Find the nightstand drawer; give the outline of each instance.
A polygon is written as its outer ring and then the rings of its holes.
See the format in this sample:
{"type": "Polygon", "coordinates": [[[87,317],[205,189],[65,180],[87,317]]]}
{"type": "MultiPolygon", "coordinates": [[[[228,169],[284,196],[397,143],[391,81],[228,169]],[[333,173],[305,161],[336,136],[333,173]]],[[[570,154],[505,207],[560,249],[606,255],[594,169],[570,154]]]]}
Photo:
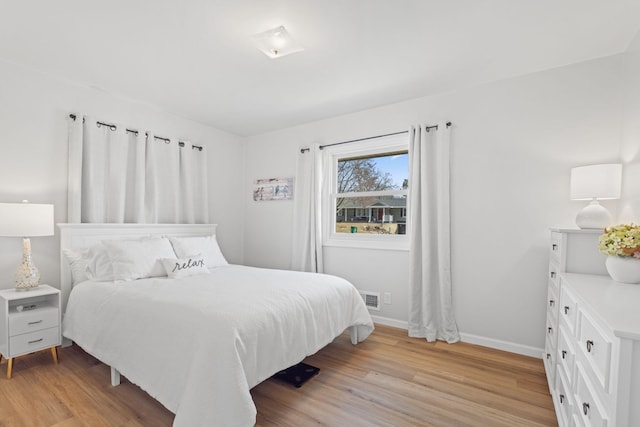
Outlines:
{"type": "Polygon", "coordinates": [[[9,317],[9,324],[10,336],[15,336],[35,331],[51,328],[58,325],[59,321],[59,313],[57,307],[43,307],[33,310],[16,313],[12,313],[9,317]]]}
{"type": "Polygon", "coordinates": [[[60,344],[60,338],[59,327],[55,325],[55,327],[12,337],[10,339],[9,351],[10,355],[9,357],[14,357],[25,354],[56,346],[60,344]]]}

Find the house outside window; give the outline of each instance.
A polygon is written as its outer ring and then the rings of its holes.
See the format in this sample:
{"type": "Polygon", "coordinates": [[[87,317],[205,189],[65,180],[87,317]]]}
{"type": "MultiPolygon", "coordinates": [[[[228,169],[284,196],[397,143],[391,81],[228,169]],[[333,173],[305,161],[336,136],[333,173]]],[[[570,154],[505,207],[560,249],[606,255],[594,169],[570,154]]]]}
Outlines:
{"type": "Polygon", "coordinates": [[[408,179],[408,141],[406,133],[366,141],[325,148],[324,154],[326,183],[323,195],[323,216],[324,244],[330,246],[346,246],[393,249],[408,249],[408,240],[406,235],[408,179]]]}

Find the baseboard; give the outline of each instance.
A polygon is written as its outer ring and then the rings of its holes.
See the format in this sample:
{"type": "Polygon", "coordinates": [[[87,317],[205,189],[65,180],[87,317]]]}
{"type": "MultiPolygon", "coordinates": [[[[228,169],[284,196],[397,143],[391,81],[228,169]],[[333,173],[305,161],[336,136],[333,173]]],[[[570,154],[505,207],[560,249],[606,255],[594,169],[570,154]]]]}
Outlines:
{"type": "Polygon", "coordinates": [[[384,317],[381,316],[371,315],[372,320],[376,323],[387,326],[389,326],[401,329],[408,330],[408,322],[384,317]]]}
{"type": "Polygon", "coordinates": [[[540,359],[543,352],[543,349],[510,342],[464,333],[460,333],[461,341],[482,346],[515,353],[540,359]]]}
{"type": "MultiPolygon", "coordinates": [[[[505,341],[466,333],[460,333],[461,341],[468,343],[519,354],[540,359],[543,353],[543,349],[505,341]]],[[[408,322],[379,316],[372,315],[371,317],[374,322],[382,325],[394,327],[401,329],[408,330],[408,322]]]]}

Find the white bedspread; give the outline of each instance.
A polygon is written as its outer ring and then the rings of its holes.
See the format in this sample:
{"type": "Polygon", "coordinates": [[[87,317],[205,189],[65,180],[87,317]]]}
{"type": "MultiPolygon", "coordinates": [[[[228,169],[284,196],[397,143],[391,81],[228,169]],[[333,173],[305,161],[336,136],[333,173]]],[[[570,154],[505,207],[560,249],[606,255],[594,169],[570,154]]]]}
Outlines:
{"type": "Polygon", "coordinates": [[[256,412],[249,390],[278,371],[295,364],[325,346],[350,326],[357,325],[359,342],[363,340],[374,330],[372,320],[357,291],[348,281],[334,276],[236,266],[214,268],[210,274],[177,279],[157,278],[125,282],[86,282],[76,285],[71,293],[63,323],[63,335],[71,339],[92,355],[116,369],[176,414],[173,426],[250,426],[255,424],[256,412]]]}

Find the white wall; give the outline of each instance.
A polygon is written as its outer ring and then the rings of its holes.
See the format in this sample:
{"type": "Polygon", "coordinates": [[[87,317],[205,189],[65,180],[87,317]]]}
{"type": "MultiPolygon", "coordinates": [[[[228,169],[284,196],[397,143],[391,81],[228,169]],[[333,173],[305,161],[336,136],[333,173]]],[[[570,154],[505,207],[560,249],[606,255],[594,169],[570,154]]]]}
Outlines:
{"type": "MultiPolygon", "coordinates": [[[[278,268],[289,268],[293,202],[252,202],[249,188],[254,178],[294,176],[297,148],[314,142],[329,143],[403,130],[416,123],[434,123],[450,120],[454,123],[452,135],[452,268],[455,312],[460,330],[464,333],[536,348],[543,348],[549,227],[570,225],[582,203],[569,201],[569,171],[572,166],[619,160],[622,115],[621,106],[621,74],[623,54],[436,96],[426,97],[248,138],[246,148],[246,176],[244,196],[246,207],[245,236],[245,264],[278,268]]],[[[325,248],[325,267],[327,272],[347,277],[360,289],[393,293],[393,305],[383,305],[380,316],[407,321],[408,252],[334,248],[325,248]]]]}
{"type": "MultiPolygon", "coordinates": [[[[252,202],[251,185],[255,178],[294,176],[297,148],[315,142],[328,143],[402,130],[415,123],[454,122],[452,141],[452,252],[455,312],[461,332],[538,348],[543,346],[544,330],[548,226],[570,225],[582,203],[568,201],[569,169],[576,165],[619,160],[621,153],[626,163],[638,169],[638,141],[640,133],[640,42],[636,41],[628,53],[449,93],[400,103],[243,139],[129,100],[39,74],[31,70],[0,62],[0,201],[18,201],[26,197],[33,202],[55,203],[57,223],[66,221],[67,113],[75,110],[106,120],[154,130],[160,135],[177,136],[208,146],[211,221],[219,223],[220,245],[230,261],[275,268],[289,268],[293,202],[252,202]]],[[[408,254],[404,252],[339,248],[328,248],[324,250],[327,271],[347,278],[361,289],[393,293],[393,305],[384,305],[379,315],[401,321],[407,321],[408,254]]],[[[33,238],[34,258],[46,282],[58,285],[58,237],[33,238]]],[[[12,287],[12,273],[20,261],[20,239],[0,238],[0,288],[12,287]]],[[[626,202],[638,200],[637,186],[625,185],[626,202]]],[[[636,218],[640,210],[631,203],[636,218]]]]}
{"type": "Polygon", "coordinates": [[[625,86],[623,103],[624,109],[624,114],[621,157],[623,162],[623,187],[620,214],[619,218],[620,222],[633,222],[640,225],[640,31],[630,45],[624,60],[624,82],[625,86]]]}
{"type": "MultiPolygon", "coordinates": [[[[234,183],[243,182],[243,156],[242,139],[201,124],[160,111],[153,107],[110,95],[104,92],[63,81],[10,63],[0,62],[0,202],[16,202],[27,199],[35,203],[53,203],[55,207],[55,222],[66,222],[67,186],[67,117],[70,112],[81,112],[103,120],[151,130],[160,135],[183,138],[206,146],[208,153],[210,196],[210,221],[219,223],[219,238],[222,249],[231,262],[242,262],[242,201],[237,194],[234,183]]],[[[56,236],[32,238],[34,261],[40,270],[43,282],[59,286],[59,236],[56,230],[56,236]]],[[[14,272],[21,261],[21,240],[14,238],[0,238],[0,288],[12,287],[14,272]]]]}

